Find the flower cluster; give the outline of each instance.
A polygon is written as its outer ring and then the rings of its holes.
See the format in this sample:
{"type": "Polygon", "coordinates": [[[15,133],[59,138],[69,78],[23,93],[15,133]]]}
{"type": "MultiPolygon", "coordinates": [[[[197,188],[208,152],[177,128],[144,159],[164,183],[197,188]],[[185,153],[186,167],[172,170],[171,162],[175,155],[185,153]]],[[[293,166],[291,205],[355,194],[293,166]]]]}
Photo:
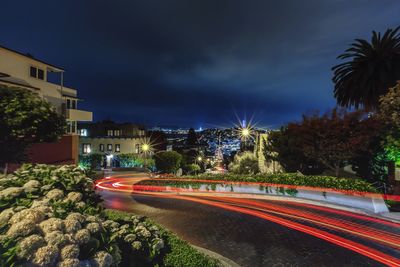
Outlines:
{"type": "MultiPolygon", "coordinates": [[[[94,202],[90,202],[94,194],[93,182],[82,173],[79,169],[68,166],[25,165],[12,175],[0,176],[0,200],[5,204],[0,213],[0,246],[11,239],[17,245],[10,251],[15,251],[15,258],[26,266],[117,266],[121,259],[121,251],[120,247],[129,248],[132,254],[144,255],[148,257],[158,255],[164,247],[164,242],[158,228],[146,221],[144,217],[131,215],[123,219],[105,215],[93,207],[94,202]],[[95,213],[86,212],[94,209],[95,213]]],[[[3,263],[0,255],[0,265],[3,263]]]]}

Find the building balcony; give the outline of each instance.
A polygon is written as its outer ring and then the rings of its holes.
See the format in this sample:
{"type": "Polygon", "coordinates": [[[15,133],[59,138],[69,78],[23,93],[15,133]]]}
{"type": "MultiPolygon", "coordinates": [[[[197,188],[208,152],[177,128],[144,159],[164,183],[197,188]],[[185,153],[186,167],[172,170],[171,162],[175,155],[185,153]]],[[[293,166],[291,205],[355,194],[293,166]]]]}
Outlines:
{"type": "Polygon", "coordinates": [[[76,121],[87,121],[91,122],[93,120],[93,116],[92,112],[75,109],[66,109],[66,118],[67,120],[76,121]]]}

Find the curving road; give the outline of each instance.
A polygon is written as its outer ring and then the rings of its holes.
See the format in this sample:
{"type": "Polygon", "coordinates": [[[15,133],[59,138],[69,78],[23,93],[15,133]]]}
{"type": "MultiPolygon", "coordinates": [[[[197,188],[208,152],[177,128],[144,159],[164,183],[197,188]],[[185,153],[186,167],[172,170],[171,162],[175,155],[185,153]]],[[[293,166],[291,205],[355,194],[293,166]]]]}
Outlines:
{"type": "Polygon", "coordinates": [[[212,193],[206,194],[182,194],[163,192],[145,192],[132,190],[131,185],[147,177],[126,175],[126,177],[104,179],[97,185],[106,207],[139,213],[147,216],[176,233],[182,238],[193,244],[216,252],[244,266],[400,266],[400,224],[352,212],[297,202],[244,198],[239,195],[226,196],[222,197],[212,193]]]}

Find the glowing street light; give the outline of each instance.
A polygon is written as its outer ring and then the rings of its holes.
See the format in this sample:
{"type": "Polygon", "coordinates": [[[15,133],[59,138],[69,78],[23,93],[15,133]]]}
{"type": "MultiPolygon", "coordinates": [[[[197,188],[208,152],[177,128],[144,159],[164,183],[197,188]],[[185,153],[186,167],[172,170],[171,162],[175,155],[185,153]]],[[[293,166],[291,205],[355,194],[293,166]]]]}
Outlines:
{"type": "Polygon", "coordinates": [[[148,152],[150,149],[150,145],[146,143],[142,145],[142,151],[144,152],[148,152]]]}
{"type": "Polygon", "coordinates": [[[200,156],[198,156],[197,159],[198,162],[201,162],[202,161],[202,157],[200,156]]]}
{"type": "Polygon", "coordinates": [[[250,131],[249,128],[245,127],[247,128],[243,128],[241,133],[243,137],[248,137],[250,135],[250,131]]]}

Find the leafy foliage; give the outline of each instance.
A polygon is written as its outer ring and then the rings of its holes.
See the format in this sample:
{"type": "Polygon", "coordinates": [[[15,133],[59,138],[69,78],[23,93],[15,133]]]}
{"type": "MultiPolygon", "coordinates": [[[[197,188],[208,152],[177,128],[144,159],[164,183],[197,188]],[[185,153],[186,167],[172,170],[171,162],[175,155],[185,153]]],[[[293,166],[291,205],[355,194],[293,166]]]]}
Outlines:
{"type": "Polygon", "coordinates": [[[151,169],[154,168],[155,163],[153,159],[149,158],[143,157],[143,155],[140,155],[132,153],[128,153],[124,154],[119,154],[117,157],[118,162],[119,160],[120,167],[124,168],[141,167],[146,167],[151,169]]]}
{"type": "Polygon", "coordinates": [[[155,164],[158,171],[166,173],[173,173],[177,171],[180,166],[180,164],[182,160],[182,156],[178,153],[174,151],[163,151],[156,153],[154,156],[155,164]]]}
{"type": "Polygon", "coordinates": [[[296,173],[279,173],[275,174],[257,174],[253,175],[233,174],[202,174],[199,176],[186,176],[181,178],[215,180],[246,182],[260,182],[267,183],[291,185],[304,186],[319,187],[332,188],[344,190],[350,190],[368,192],[377,192],[377,190],[369,183],[359,179],[354,179],[340,178],[329,176],[314,176],[300,175],[296,173]]]}
{"type": "Polygon", "coordinates": [[[388,93],[380,98],[380,103],[379,116],[386,124],[384,145],[385,151],[389,159],[395,162],[397,166],[400,166],[400,82],[395,87],[391,88],[388,93]]]}
{"type": "Polygon", "coordinates": [[[92,153],[94,154],[83,155],[79,155],[79,166],[84,169],[89,170],[91,170],[100,169],[102,165],[103,161],[103,156],[100,154],[92,153]]]}
{"type": "Polygon", "coordinates": [[[260,172],[258,164],[258,160],[256,156],[252,153],[250,152],[246,152],[239,154],[235,155],[234,160],[229,166],[229,170],[234,173],[239,174],[255,174],[260,172]]]}
{"type": "Polygon", "coordinates": [[[325,167],[316,161],[304,155],[302,148],[303,140],[301,135],[297,131],[295,124],[290,124],[287,126],[282,128],[278,131],[273,131],[269,133],[267,141],[263,144],[265,148],[264,155],[267,160],[273,160],[279,162],[280,164],[286,172],[294,172],[299,171],[304,174],[321,174],[325,168],[325,167]]]}
{"type": "Polygon", "coordinates": [[[0,158],[0,164],[9,163],[15,163],[20,162],[25,159],[25,151],[32,143],[49,142],[55,141],[64,133],[66,123],[64,118],[56,112],[53,106],[45,100],[41,98],[36,94],[25,89],[19,88],[11,88],[0,85],[0,145],[1,149],[0,158]]]}
{"type": "Polygon", "coordinates": [[[349,107],[354,105],[357,109],[360,105],[370,109],[377,109],[379,97],[386,94],[389,88],[395,85],[400,78],[400,36],[399,31],[400,27],[393,29],[388,29],[381,37],[381,34],[373,31],[372,35],[371,42],[361,39],[356,39],[354,43],[342,54],[337,57],[342,60],[351,59],[348,61],[340,64],[333,67],[334,74],[333,81],[335,84],[334,94],[339,105],[349,107]]]}

